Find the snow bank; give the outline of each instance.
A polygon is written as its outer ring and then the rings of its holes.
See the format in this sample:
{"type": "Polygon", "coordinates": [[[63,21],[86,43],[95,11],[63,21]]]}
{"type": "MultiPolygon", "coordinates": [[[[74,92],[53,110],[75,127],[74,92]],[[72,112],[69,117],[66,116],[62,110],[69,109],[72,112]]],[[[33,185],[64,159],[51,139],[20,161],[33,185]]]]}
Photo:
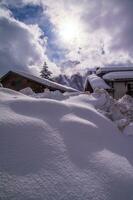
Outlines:
{"type": "Polygon", "coordinates": [[[131,96],[127,95],[123,96],[121,99],[117,100],[113,99],[105,90],[96,90],[95,93],[93,93],[91,98],[90,99],[95,97],[96,98],[95,102],[93,101],[92,103],[99,112],[103,114],[110,119],[115,122],[119,129],[124,132],[124,128],[130,124],[132,121],[133,123],[133,99],[131,96]]]}
{"type": "MultiPolygon", "coordinates": [[[[133,122],[133,99],[131,96],[127,95],[118,100],[113,99],[109,94],[108,92],[103,89],[95,89],[94,93],[88,95],[86,94],[79,94],[78,100],[77,97],[69,97],[71,98],[67,100],[68,102],[71,101],[71,102],[81,104],[81,105],[84,104],[88,105],[89,104],[96,108],[98,112],[102,114],[111,120],[116,124],[119,129],[125,133],[124,128],[133,122]]],[[[126,134],[128,135],[127,132],[126,134]]],[[[131,133],[131,130],[130,131],[131,133]]]]}
{"type": "Polygon", "coordinates": [[[50,90],[46,88],[44,92],[40,93],[35,93],[30,87],[26,87],[28,88],[25,88],[19,91],[21,92],[21,93],[32,97],[39,98],[46,98],[59,100],[63,100],[69,98],[69,96],[76,96],[81,93],[79,92],[68,92],[62,93],[58,90],[54,91],[50,91],[50,90]]]}
{"type": "MultiPolygon", "coordinates": [[[[133,142],[130,138],[120,134],[115,124],[99,113],[94,109],[92,105],[87,103],[88,95],[80,95],[61,101],[46,98],[42,99],[33,98],[11,90],[0,88],[0,176],[0,199],[39,200],[79,200],[83,199],[102,200],[124,200],[126,199],[131,200],[133,196],[133,159],[132,150],[133,142]]],[[[95,94],[92,98],[96,100],[95,94]]]]}
{"type": "MultiPolygon", "coordinates": [[[[133,122],[133,99],[131,96],[127,95],[123,96],[121,99],[117,100],[113,99],[106,90],[102,89],[95,89],[94,93],[90,94],[78,92],[72,93],[65,93],[63,94],[59,91],[50,92],[52,91],[46,91],[43,93],[37,94],[33,92],[30,88],[26,88],[20,91],[23,93],[32,97],[39,98],[46,98],[59,100],[63,101],[65,100],[68,102],[75,103],[80,105],[84,105],[88,106],[89,103],[94,108],[96,108],[98,112],[102,114],[114,122],[121,131],[127,135],[128,135],[126,130],[126,132],[123,130],[129,125],[133,122]],[[78,95],[78,99],[77,97],[78,95]]],[[[130,129],[129,133],[130,131],[130,135],[133,135],[130,129]]],[[[128,130],[129,130],[129,129],[125,129],[128,130]]]]}

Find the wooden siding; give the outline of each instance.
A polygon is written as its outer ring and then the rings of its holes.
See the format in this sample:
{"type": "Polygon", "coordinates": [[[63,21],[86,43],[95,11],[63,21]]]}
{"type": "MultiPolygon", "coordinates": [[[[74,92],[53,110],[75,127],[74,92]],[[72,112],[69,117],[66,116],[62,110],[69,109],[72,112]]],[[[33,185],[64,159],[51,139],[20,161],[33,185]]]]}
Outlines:
{"type": "Polygon", "coordinates": [[[127,93],[127,89],[126,84],[125,82],[114,82],[114,98],[117,99],[121,98],[123,96],[127,93]]]}
{"type": "Polygon", "coordinates": [[[133,96],[133,80],[131,81],[128,80],[124,81],[118,80],[120,81],[107,81],[107,83],[111,86],[112,84],[112,91],[110,91],[110,94],[113,98],[118,99],[125,95],[126,94],[131,95],[129,96],[133,96]]]}

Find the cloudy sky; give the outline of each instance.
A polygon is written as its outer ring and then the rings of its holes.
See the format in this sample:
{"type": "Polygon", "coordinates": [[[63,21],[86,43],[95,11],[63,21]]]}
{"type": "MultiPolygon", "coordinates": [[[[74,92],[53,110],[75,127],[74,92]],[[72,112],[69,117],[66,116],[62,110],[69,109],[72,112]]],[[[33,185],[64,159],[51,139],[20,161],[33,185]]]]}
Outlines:
{"type": "Polygon", "coordinates": [[[38,74],[44,61],[48,62],[49,67],[53,74],[57,74],[61,72],[70,74],[77,72],[84,72],[86,69],[99,66],[108,66],[113,65],[120,66],[133,66],[133,0],[64,0],[0,0],[0,74],[6,73],[9,69],[13,69],[30,71],[33,73],[38,74]]]}

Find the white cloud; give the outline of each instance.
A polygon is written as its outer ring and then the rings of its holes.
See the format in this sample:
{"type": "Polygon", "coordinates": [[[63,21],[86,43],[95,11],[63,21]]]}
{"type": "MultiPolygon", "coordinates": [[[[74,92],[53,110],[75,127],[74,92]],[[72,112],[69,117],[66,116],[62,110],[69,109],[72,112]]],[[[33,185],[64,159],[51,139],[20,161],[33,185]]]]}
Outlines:
{"type": "Polygon", "coordinates": [[[40,69],[40,66],[42,66],[43,62],[47,60],[48,64],[50,64],[51,68],[54,72],[55,74],[58,70],[57,66],[50,62],[45,52],[46,50],[46,40],[41,29],[37,26],[39,25],[27,25],[19,21],[14,19],[9,10],[1,9],[0,12],[0,72],[3,73],[11,69],[24,70],[31,71],[35,73],[39,73],[40,69]]]}
{"type": "MultiPolygon", "coordinates": [[[[114,65],[121,64],[125,65],[128,64],[132,64],[133,58],[132,49],[133,51],[133,42],[132,38],[133,30],[132,28],[133,6],[132,0],[111,0],[113,1],[107,0],[68,0],[60,0],[56,1],[50,0],[21,0],[19,1],[15,0],[11,0],[10,4],[19,6],[30,3],[31,4],[38,4],[44,7],[44,15],[47,15],[54,27],[53,32],[54,30],[57,36],[55,44],[62,48],[66,49],[65,59],[61,61],[64,62],[70,60],[79,60],[80,64],[75,66],[75,69],[68,66],[66,71],[70,72],[87,69],[87,67],[116,64],[114,65]],[[80,35],[78,35],[78,39],[70,41],[69,40],[63,41],[63,38],[61,38],[61,34],[66,37],[65,33],[60,30],[65,27],[61,25],[67,21],[71,21],[70,28],[74,24],[78,24],[75,29],[77,32],[79,27],[80,31],[80,35]]],[[[1,0],[4,2],[9,4],[9,0],[1,0]]],[[[66,26],[67,30],[67,33],[69,33],[69,26],[66,26]]],[[[42,45],[39,41],[39,45],[43,46],[42,45]]],[[[36,40],[39,37],[38,34],[36,40]]],[[[32,30],[30,28],[29,32],[32,30]]]]}
{"type": "MultiPolygon", "coordinates": [[[[55,29],[60,38],[59,28],[60,30],[61,28],[60,24],[65,23],[66,19],[72,21],[76,24],[78,23],[80,31],[79,40],[76,40],[72,43],[66,40],[66,43],[58,39],[57,44],[67,49],[66,54],[66,60],[78,60],[82,63],[74,68],[69,67],[65,70],[71,72],[69,71],[82,70],[88,67],[116,64],[127,65],[132,64],[133,57],[132,50],[133,45],[132,36],[133,32],[132,25],[133,9],[132,5],[131,0],[123,0],[122,2],[119,0],[115,1],[105,0],[100,1],[98,0],[69,0],[67,1],[63,0],[55,1],[49,0],[45,0],[41,2],[48,6],[47,13],[50,17],[51,21],[55,26],[55,29]]],[[[69,33],[69,30],[66,31],[69,33]]],[[[64,28],[64,26],[61,27],[64,28]]]]}

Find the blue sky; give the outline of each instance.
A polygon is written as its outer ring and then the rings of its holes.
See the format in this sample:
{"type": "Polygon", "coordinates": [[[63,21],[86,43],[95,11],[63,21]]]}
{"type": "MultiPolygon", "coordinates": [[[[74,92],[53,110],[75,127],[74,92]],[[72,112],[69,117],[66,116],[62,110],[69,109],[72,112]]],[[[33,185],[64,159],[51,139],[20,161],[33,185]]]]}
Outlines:
{"type": "Polygon", "coordinates": [[[14,17],[14,18],[27,24],[38,24],[38,25],[44,33],[44,34],[47,38],[47,54],[49,58],[53,61],[58,63],[60,60],[64,59],[65,51],[66,50],[62,48],[62,49],[57,46],[54,42],[56,39],[56,35],[54,31],[53,30],[54,28],[51,22],[50,21],[49,17],[46,15],[45,14],[45,10],[48,8],[43,9],[40,5],[29,5],[31,4],[21,7],[15,7],[9,6],[9,8],[11,11],[14,17]]]}
{"type": "Polygon", "coordinates": [[[54,74],[63,73],[72,74],[78,72],[82,73],[89,68],[100,66],[106,66],[111,65],[115,66],[119,65],[124,66],[132,66],[133,60],[133,20],[132,22],[133,14],[133,0],[105,0],[92,0],[68,0],[67,2],[64,0],[55,1],[49,0],[1,0],[0,5],[0,41],[1,45],[0,50],[0,65],[1,63],[0,73],[3,73],[10,69],[18,69],[31,71],[33,73],[39,73],[45,60],[54,74]]]}

